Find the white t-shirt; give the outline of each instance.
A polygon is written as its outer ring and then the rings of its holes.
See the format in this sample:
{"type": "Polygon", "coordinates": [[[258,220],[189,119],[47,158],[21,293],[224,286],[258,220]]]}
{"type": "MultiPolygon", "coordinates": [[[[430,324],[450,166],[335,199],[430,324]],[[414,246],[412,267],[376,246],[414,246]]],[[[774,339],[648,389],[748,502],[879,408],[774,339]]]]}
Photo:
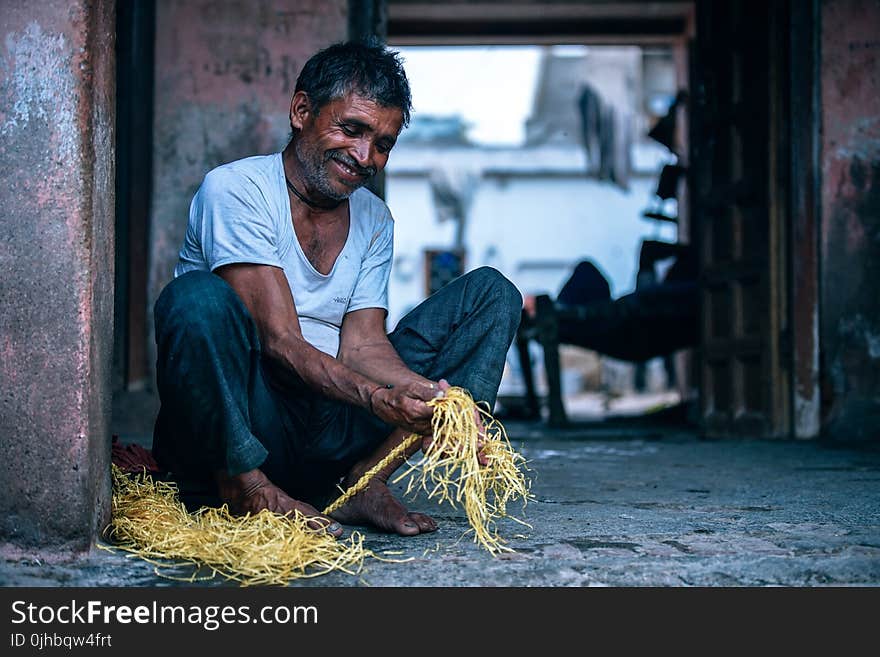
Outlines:
{"type": "Polygon", "coordinates": [[[393,219],[385,203],[365,188],[358,189],[349,198],[350,226],[347,240],[329,274],[324,275],[315,270],[304,254],[294,232],[281,152],[269,155],[250,157],[223,165],[209,172],[192,200],[184,243],[174,273],[176,277],[193,270],[212,271],[221,266],[236,263],[272,265],[283,269],[291,289],[304,338],[316,348],[334,357],[338,354],[340,329],[345,313],[366,308],[381,308],[387,311],[387,291],[393,248],[393,219]]]}

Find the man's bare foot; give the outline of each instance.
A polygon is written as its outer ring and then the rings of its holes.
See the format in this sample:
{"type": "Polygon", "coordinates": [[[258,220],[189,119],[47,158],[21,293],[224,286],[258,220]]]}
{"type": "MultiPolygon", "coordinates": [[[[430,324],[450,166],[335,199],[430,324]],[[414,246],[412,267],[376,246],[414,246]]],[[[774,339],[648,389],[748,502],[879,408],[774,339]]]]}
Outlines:
{"type": "Polygon", "coordinates": [[[367,488],[356,495],[338,510],[332,513],[331,517],[343,524],[362,525],[371,525],[384,530],[406,536],[436,531],[437,523],[428,515],[408,511],[401,502],[396,499],[382,479],[377,477],[372,480],[367,488]]]}
{"type": "Polygon", "coordinates": [[[305,516],[311,518],[308,524],[312,529],[324,529],[336,538],[342,534],[342,527],[336,522],[320,513],[311,505],[291,498],[283,490],[276,486],[258,468],[248,472],[233,476],[217,472],[216,477],[221,499],[228,504],[232,513],[236,515],[255,514],[264,509],[277,513],[286,514],[298,511],[305,516]]]}

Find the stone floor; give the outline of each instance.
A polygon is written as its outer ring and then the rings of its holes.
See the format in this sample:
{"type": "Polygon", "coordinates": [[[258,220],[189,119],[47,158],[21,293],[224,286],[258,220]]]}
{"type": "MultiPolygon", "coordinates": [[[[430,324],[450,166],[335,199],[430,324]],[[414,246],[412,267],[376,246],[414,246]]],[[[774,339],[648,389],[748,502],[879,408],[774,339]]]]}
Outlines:
{"type": "MultiPolygon", "coordinates": [[[[441,525],[437,532],[408,539],[364,529],[367,546],[376,552],[394,551],[409,560],[402,564],[368,560],[359,574],[333,573],[290,583],[294,586],[354,587],[359,586],[535,586],[544,587],[599,586],[625,587],[642,586],[880,586],[880,451],[876,447],[810,442],[742,440],[704,441],[685,426],[632,418],[615,421],[576,423],[566,429],[551,429],[539,422],[508,421],[504,423],[516,448],[528,459],[535,498],[521,511],[531,530],[508,521],[501,528],[515,552],[494,557],[463,536],[468,526],[462,512],[418,497],[410,507],[432,513],[441,525]]],[[[175,586],[176,582],[157,576],[149,563],[98,550],[79,558],[48,563],[29,556],[0,563],[0,586],[175,586]]],[[[145,435],[123,435],[123,440],[145,441],[145,435]]],[[[207,581],[204,586],[223,586],[223,582],[207,581]]]]}

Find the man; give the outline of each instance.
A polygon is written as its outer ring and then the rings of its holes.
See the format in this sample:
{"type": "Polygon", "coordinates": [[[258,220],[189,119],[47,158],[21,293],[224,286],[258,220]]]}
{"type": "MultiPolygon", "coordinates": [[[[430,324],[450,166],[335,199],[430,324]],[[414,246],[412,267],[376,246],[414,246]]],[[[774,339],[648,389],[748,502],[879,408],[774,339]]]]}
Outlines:
{"type": "Polygon", "coordinates": [[[430,441],[431,400],[450,385],[466,387],[476,399],[494,404],[507,352],[518,324],[522,298],[514,286],[493,269],[483,268],[456,279],[403,318],[391,335],[386,334],[387,287],[392,257],[393,221],[386,205],[363,185],[383,169],[399,134],[409,119],[412,98],[398,55],[378,46],[345,42],[320,51],[304,65],[290,104],[291,141],[282,152],[235,161],[210,171],[192,201],[186,235],[174,277],[156,302],[157,380],[161,406],[154,433],[154,454],[180,481],[212,486],[234,512],[301,512],[335,536],[342,534],[340,523],[367,524],[406,536],[436,530],[436,522],[426,515],[409,511],[390,492],[385,481],[404,460],[393,463],[363,491],[328,519],[317,511],[414,431],[430,441]]]}

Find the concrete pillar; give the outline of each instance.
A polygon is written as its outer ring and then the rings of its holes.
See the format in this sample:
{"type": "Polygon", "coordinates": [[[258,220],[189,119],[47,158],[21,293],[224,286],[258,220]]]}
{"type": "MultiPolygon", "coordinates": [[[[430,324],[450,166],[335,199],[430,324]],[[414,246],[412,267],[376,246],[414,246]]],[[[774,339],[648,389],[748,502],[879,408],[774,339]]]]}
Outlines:
{"type": "MultiPolygon", "coordinates": [[[[204,175],[214,167],[239,158],[281,150],[289,137],[289,104],[301,66],[316,50],[348,37],[348,0],[207,0],[187,2],[160,0],[157,5],[153,178],[150,267],[148,298],[149,364],[155,368],[155,349],[151,308],[165,284],[170,281],[187,222],[189,204],[204,175]]],[[[149,379],[154,384],[154,369],[149,379]]]]}
{"type": "Polygon", "coordinates": [[[0,553],[17,549],[84,550],[107,520],[109,508],[109,379],[113,328],[114,104],[114,4],[109,0],[4,0],[0,9],[0,235],[0,475],[0,553]]]}
{"type": "Polygon", "coordinates": [[[828,0],[822,3],[821,53],[822,163],[821,299],[820,320],[823,378],[823,400],[827,430],[834,438],[880,440],[880,293],[876,290],[880,275],[880,77],[880,5],[874,0],[828,0]]]}

